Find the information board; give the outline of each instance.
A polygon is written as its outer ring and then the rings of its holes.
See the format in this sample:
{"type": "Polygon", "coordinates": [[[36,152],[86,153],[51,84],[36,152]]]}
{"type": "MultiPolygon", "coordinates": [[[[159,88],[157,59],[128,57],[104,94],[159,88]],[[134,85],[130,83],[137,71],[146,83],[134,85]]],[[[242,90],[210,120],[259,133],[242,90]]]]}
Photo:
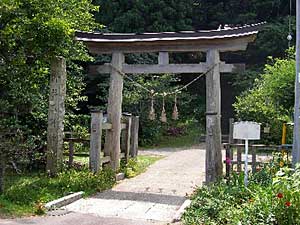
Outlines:
{"type": "Polygon", "coordinates": [[[233,125],[233,137],[234,139],[251,140],[259,140],[260,138],[260,124],[255,122],[246,121],[242,121],[240,122],[235,122],[233,125]]]}

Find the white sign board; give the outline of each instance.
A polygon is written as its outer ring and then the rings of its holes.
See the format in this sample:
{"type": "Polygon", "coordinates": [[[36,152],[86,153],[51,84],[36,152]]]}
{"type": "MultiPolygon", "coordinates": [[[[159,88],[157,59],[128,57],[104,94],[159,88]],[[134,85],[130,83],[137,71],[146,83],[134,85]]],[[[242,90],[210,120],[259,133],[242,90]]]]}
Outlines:
{"type": "Polygon", "coordinates": [[[248,150],[249,140],[259,140],[260,138],[260,124],[255,122],[243,121],[239,122],[237,122],[233,124],[233,138],[236,139],[240,139],[245,140],[245,166],[244,173],[245,171],[244,183],[246,187],[248,184],[248,150]]]}
{"type": "Polygon", "coordinates": [[[259,140],[260,138],[260,124],[255,122],[243,121],[239,122],[237,122],[233,124],[233,137],[234,139],[251,140],[259,140]]]}

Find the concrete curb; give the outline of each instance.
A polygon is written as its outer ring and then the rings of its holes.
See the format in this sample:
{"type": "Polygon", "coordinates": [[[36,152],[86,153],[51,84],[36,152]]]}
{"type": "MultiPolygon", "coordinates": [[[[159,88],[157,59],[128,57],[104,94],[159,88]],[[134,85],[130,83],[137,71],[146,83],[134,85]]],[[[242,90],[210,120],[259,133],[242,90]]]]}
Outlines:
{"type": "Polygon", "coordinates": [[[66,205],[71,204],[71,203],[80,199],[81,199],[84,193],[84,192],[80,191],[82,192],[77,192],[66,196],[55,200],[47,203],[46,205],[45,203],[45,207],[47,210],[51,210],[59,208],[66,205]]]}
{"type": "Polygon", "coordinates": [[[174,219],[173,217],[172,223],[178,222],[180,221],[183,214],[186,208],[189,207],[192,201],[189,199],[185,200],[185,201],[177,211],[175,214],[174,219]]]}

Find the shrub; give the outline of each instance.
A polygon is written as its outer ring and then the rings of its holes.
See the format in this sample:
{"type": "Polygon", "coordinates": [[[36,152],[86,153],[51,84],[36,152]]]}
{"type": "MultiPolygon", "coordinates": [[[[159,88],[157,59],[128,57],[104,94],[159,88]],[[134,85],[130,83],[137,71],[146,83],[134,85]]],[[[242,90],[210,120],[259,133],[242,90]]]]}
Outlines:
{"type": "Polygon", "coordinates": [[[276,217],[276,221],[278,221],[278,224],[300,224],[300,170],[300,166],[298,165],[295,170],[286,167],[281,169],[276,175],[273,182],[274,193],[277,199],[274,201],[274,209],[276,217]]]}
{"type": "Polygon", "coordinates": [[[295,170],[285,167],[281,167],[277,165],[277,158],[274,162],[264,167],[258,172],[254,174],[250,174],[249,184],[246,188],[243,182],[244,174],[232,174],[229,181],[221,180],[216,183],[209,186],[205,186],[198,189],[192,197],[192,203],[183,216],[184,224],[192,224],[219,225],[232,224],[263,225],[267,224],[272,225],[293,225],[300,224],[300,165],[297,166],[295,170]]]}
{"type": "Polygon", "coordinates": [[[294,57],[290,56],[286,59],[271,59],[271,63],[266,65],[263,73],[260,78],[255,80],[255,83],[253,88],[245,92],[237,98],[234,104],[235,111],[238,119],[254,121],[262,123],[262,126],[270,125],[271,134],[267,135],[263,134],[264,141],[270,141],[274,143],[279,143],[281,139],[282,121],[291,121],[290,117],[293,113],[294,99],[294,88],[295,66],[295,62],[294,57]]]}

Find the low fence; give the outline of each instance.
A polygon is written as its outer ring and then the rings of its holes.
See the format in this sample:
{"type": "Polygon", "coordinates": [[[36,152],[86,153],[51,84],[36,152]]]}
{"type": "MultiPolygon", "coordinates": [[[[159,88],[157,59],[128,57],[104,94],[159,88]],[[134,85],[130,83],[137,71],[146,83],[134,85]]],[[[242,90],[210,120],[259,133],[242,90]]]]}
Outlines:
{"type": "MultiPolygon", "coordinates": [[[[243,165],[245,165],[245,161],[242,156],[245,148],[245,144],[240,143],[236,143],[237,141],[233,139],[233,123],[234,123],[233,119],[230,119],[229,126],[229,130],[228,143],[223,144],[226,152],[225,155],[226,159],[224,161],[226,168],[226,177],[228,177],[233,170],[236,165],[236,172],[240,173],[243,169],[243,165]]],[[[249,143],[249,152],[250,158],[247,165],[251,166],[252,173],[255,173],[257,170],[257,166],[266,164],[269,157],[271,160],[274,152],[280,152],[285,149],[287,160],[291,151],[291,145],[275,145],[253,144],[249,143]],[[263,152],[263,155],[266,160],[261,161],[258,156],[262,156],[258,154],[263,152]]]]}
{"type": "MultiPolygon", "coordinates": [[[[279,152],[284,149],[287,154],[286,156],[288,159],[290,150],[290,146],[284,146],[256,144],[250,144],[249,147],[250,160],[248,161],[248,165],[251,166],[252,172],[254,174],[257,170],[257,166],[262,165],[268,163],[267,161],[262,161],[258,160],[258,153],[260,152],[264,153],[264,157],[268,160],[268,156],[272,158],[274,152],[279,152]]],[[[233,171],[235,164],[236,166],[236,171],[241,173],[242,169],[242,165],[245,165],[245,161],[243,160],[242,155],[245,148],[245,144],[241,144],[233,143],[234,144],[225,143],[224,146],[226,153],[226,160],[225,158],[224,162],[226,165],[226,176],[228,176],[231,174],[229,173],[233,171]]]]}
{"type": "MultiPolygon", "coordinates": [[[[91,130],[90,137],[86,139],[79,138],[73,137],[72,132],[64,132],[71,137],[64,138],[64,142],[67,142],[69,145],[68,157],[69,155],[68,163],[70,167],[73,167],[75,151],[74,145],[76,143],[89,143],[89,154],[86,156],[89,156],[89,166],[90,170],[94,172],[98,172],[104,164],[111,162],[110,155],[107,146],[111,143],[107,143],[106,138],[107,131],[112,130],[112,124],[104,121],[103,112],[91,112],[91,130]],[[105,143],[101,143],[104,138],[105,143]],[[105,133],[105,137],[103,137],[103,133],[105,133]]],[[[139,117],[128,114],[129,115],[123,115],[122,119],[121,128],[121,133],[120,158],[125,160],[127,162],[130,157],[136,157],[138,153],[138,137],[139,121],[139,117]]]]}

